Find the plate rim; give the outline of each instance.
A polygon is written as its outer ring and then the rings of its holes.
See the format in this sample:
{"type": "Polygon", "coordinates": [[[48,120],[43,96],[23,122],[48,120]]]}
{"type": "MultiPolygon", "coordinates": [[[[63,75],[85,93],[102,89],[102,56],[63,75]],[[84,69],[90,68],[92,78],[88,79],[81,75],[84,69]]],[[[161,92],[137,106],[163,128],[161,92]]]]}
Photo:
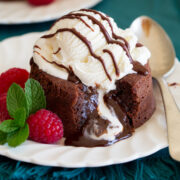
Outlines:
{"type": "Polygon", "coordinates": [[[3,153],[1,153],[1,144],[0,147],[0,156],[5,156],[3,157],[9,158],[13,160],[19,161],[27,163],[30,163],[35,165],[44,166],[58,167],[65,168],[95,168],[108,166],[113,165],[122,164],[130,162],[138,159],[147,157],[155,153],[168,147],[168,145],[167,144],[163,144],[165,145],[154,148],[154,150],[149,152],[145,155],[142,156],[139,154],[133,158],[129,158],[128,160],[122,162],[118,161],[114,161],[106,162],[96,165],[88,163],[87,163],[83,165],[78,165],[74,166],[69,165],[65,165],[61,163],[51,164],[52,163],[46,164],[33,160],[29,160],[25,158],[16,158],[10,155],[3,153]]]}
{"type": "MultiPolygon", "coordinates": [[[[20,20],[15,20],[11,19],[7,21],[0,18],[0,25],[16,25],[27,24],[31,24],[35,23],[34,24],[43,22],[47,22],[51,21],[56,20],[65,14],[69,12],[69,11],[70,10],[67,10],[65,11],[59,15],[50,16],[49,18],[45,17],[47,18],[41,18],[37,19],[35,18],[30,20],[28,19],[21,20],[19,21],[20,20]]],[[[104,0],[93,0],[92,4],[91,1],[87,0],[86,0],[87,4],[88,5],[84,5],[84,8],[90,8],[98,4],[104,0]]],[[[10,3],[12,2],[0,2],[0,6],[5,3],[11,4],[10,3]]],[[[17,2],[20,4],[23,4],[28,2],[22,1],[17,2]]],[[[78,10],[77,9],[71,8],[70,12],[71,11],[74,10],[78,10]]],[[[33,8],[38,8],[43,6],[38,6],[40,7],[35,7],[33,8]]],[[[15,3],[14,1],[13,3],[15,3]]]]}

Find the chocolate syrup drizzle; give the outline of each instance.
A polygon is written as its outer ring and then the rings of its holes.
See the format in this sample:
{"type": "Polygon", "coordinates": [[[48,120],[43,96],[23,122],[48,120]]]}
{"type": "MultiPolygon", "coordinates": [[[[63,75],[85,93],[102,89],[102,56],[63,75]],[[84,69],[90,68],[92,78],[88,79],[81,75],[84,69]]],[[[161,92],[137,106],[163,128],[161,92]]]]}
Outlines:
{"type": "MultiPolygon", "coordinates": [[[[109,18],[101,13],[95,10],[89,9],[81,9],[81,11],[89,12],[93,12],[94,14],[98,14],[102,19],[107,21],[111,29],[112,33],[112,37],[115,39],[119,39],[123,41],[124,41],[126,48],[125,50],[122,46],[121,46],[124,50],[125,51],[127,56],[128,56],[130,61],[133,65],[133,70],[143,75],[147,75],[148,73],[147,69],[142,65],[140,63],[136,63],[135,60],[134,62],[130,54],[129,50],[130,48],[129,49],[129,44],[126,40],[126,39],[122,37],[115,34],[114,31],[112,24],[109,18]],[[136,67],[137,66],[139,67],[136,67]]],[[[140,46],[140,43],[139,44],[140,46]]]]}
{"type": "MultiPolygon", "coordinates": [[[[102,23],[95,18],[93,16],[81,13],[77,13],[73,14],[68,14],[68,16],[73,16],[75,18],[83,16],[88,17],[92,22],[94,24],[98,25],[102,33],[103,33],[107,43],[110,44],[117,44],[121,46],[126,53],[130,60],[131,62],[132,60],[132,59],[130,55],[127,47],[125,44],[127,44],[128,44],[127,41],[125,40],[126,43],[124,44],[125,43],[119,42],[121,41],[116,41],[111,38],[108,32],[102,23]]],[[[124,38],[123,38],[119,36],[120,38],[124,40],[124,38]]],[[[117,37],[113,32],[112,34],[117,37]]],[[[110,21],[109,22],[108,20],[109,24],[111,24],[110,21]]],[[[112,25],[111,26],[112,28],[112,25]]]]}
{"type": "Polygon", "coordinates": [[[51,62],[49,61],[37,51],[34,51],[34,53],[38,54],[42,59],[51,64],[54,64],[59,67],[65,69],[69,74],[69,69],[65,66],[61,64],[59,64],[55,62],[51,62]]]}
{"type": "MultiPolygon", "coordinates": [[[[94,32],[94,29],[90,26],[80,17],[76,17],[77,20],[78,19],[82,22],[90,29],[92,29],[90,30],[94,32]]],[[[67,14],[69,15],[66,15],[60,18],[58,21],[64,19],[75,19],[74,17],[70,16],[72,14],[67,14]]]]}
{"type": "Polygon", "coordinates": [[[41,50],[41,48],[37,45],[36,45],[33,47],[41,50]]]}
{"type": "Polygon", "coordinates": [[[123,41],[128,49],[129,49],[129,44],[126,40],[126,39],[122,37],[115,34],[114,31],[113,27],[109,18],[109,17],[106,16],[99,12],[95,10],[89,9],[82,9],[79,11],[92,12],[95,14],[98,14],[102,19],[107,21],[111,29],[112,33],[112,37],[115,39],[119,39],[123,41]]]}
{"type": "Polygon", "coordinates": [[[120,74],[119,69],[116,62],[115,58],[113,54],[110,50],[106,49],[103,50],[104,53],[108,53],[111,57],[113,62],[113,64],[115,68],[116,75],[119,76],[120,74]]]}
{"type": "MultiPolygon", "coordinates": [[[[122,42],[115,40],[113,40],[106,29],[103,25],[102,23],[92,16],[87,14],[79,13],[71,13],[67,15],[64,16],[57,21],[68,18],[71,19],[78,19],[82,21],[87,27],[91,27],[80,17],[83,17],[84,16],[89,18],[92,22],[94,24],[98,25],[106,40],[108,44],[116,44],[122,47],[129,59],[131,64],[133,64],[133,70],[134,70],[139,73],[145,75],[149,74],[148,73],[147,69],[142,65],[139,63],[133,60],[130,54],[129,49],[129,45],[127,41],[122,37],[115,34],[110,20],[108,17],[94,10],[87,9],[83,9],[80,11],[92,12],[99,15],[102,19],[107,21],[110,27],[112,32],[112,36],[114,39],[118,39],[124,41],[122,42]]],[[[63,29],[58,29],[55,33],[42,36],[42,38],[51,38],[58,33],[63,32],[70,32],[77,36],[83,43],[85,43],[88,48],[91,55],[95,58],[99,60],[102,65],[107,77],[110,81],[112,80],[110,75],[109,74],[105,65],[104,61],[101,56],[96,55],[94,52],[90,41],[80,33],[73,28],[72,29],[66,28],[61,28],[63,29]]],[[[117,76],[119,76],[119,70],[112,55],[112,52],[107,52],[111,55],[113,63],[116,73],[117,76]]]]}
{"type": "Polygon", "coordinates": [[[95,58],[99,60],[101,63],[107,76],[110,81],[112,80],[105,66],[104,59],[103,61],[102,57],[99,56],[94,53],[92,47],[91,42],[81,34],[73,28],[72,29],[66,28],[61,28],[63,29],[58,29],[55,33],[42,36],[41,38],[50,38],[54,36],[56,34],[62,32],[70,32],[72,33],[81,39],[87,46],[91,55],[95,58]]]}
{"type": "Polygon", "coordinates": [[[54,54],[58,54],[56,53],[60,52],[61,48],[59,47],[56,52],[52,53],[54,54]]]}
{"type": "MultiPolygon", "coordinates": [[[[108,32],[101,22],[100,22],[95,18],[93,16],[81,13],[72,13],[67,15],[66,14],[65,18],[68,17],[66,18],[71,18],[71,19],[80,17],[84,16],[89,18],[92,22],[94,24],[98,25],[102,33],[103,33],[107,43],[110,44],[110,43],[113,44],[117,44],[121,46],[124,50],[124,52],[125,50],[128,57],[129,57],[131,62],[132,62],[132,59],[129,52],[128,51],[129,45],[127,41],[123,38],[119,36],[116,35],[113,31],[112,25],[108,18],[106,18],[103,16],[105,20],[108,20],[108,22],[111,28],[113,37],[115,37],[115,39],[119,39],[123,40],[125,44],[121,43],[123,42],[117,41],[113,41],[108,32]]],[[[116,69],[116,73],[118,68],[119,67],[115,66],[115,64],[113,61],[114,67],[116,69]]],[[[99,12],[98,14],[100,14],[99,12]]]]}

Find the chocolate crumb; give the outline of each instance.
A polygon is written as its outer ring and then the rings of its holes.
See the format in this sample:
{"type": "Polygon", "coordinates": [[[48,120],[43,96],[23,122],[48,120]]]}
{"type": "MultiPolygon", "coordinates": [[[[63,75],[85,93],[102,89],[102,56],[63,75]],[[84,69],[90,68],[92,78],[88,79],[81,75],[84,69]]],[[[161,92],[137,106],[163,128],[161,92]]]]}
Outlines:
{"type": "Polygon", "coordinates": [[[143,44],[139,43],[136,43],[136,47],[138,48],[139,47],[143,47],[143,44]]]}
{"type": "Polygon", "coordinates": [[[180,83],[174,82],[173,83],[169,83],[168,86],[180,86],[180,83]]]}
{"type": "Polygon", "coordinates": [[[96,83],[94,84],[96,84],[96,88],[100,88],[100,84],[96,83]]]}

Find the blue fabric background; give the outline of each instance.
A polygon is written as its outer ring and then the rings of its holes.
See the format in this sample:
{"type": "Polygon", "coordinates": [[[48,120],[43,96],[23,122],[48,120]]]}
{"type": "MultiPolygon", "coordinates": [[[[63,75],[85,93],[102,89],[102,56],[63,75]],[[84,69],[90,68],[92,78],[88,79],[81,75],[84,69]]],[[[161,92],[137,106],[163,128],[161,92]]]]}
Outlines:
{"type": "MultiPolygon", "coordinates": [[[[167,148],[148,157],[141,159],[136,160],[128,163],[98,168],[84,168],[76,169],[62,168],[58,168],[39,166],[21,162],[19,162],[0,156],[0,180],[3,179],[90,179],[104,180],[107,179],[123,179],[121,180],[130,179],[158,179],[162,180],[171,179],[180,179],[180,163],[177,162],[171,159],[169,155],[168,149],[167,148]]],[[[147,15],[151,17],[161,24],[167,32],[172,40],[176,50],[177,57],[180,57],[180,0],[102,0],[104,1],[94,7],[94,9],[102,11],[113,17],[119,26],[123,28],[127,28],[135,18],[141,15],[147,15]]],[[[18,25],[0,25],[0,40],[13,36],[19,35],[30,32],[34,32],[47,30],[51,26],[52,22],[18,25]]]]}

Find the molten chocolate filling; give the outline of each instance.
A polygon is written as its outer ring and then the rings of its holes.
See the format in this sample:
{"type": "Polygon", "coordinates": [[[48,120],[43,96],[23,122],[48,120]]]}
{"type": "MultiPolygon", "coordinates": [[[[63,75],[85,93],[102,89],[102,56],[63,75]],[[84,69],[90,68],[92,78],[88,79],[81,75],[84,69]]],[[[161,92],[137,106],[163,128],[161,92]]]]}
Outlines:
{"type": "Polygon", "coordinates": [[[88,87],[82,83],[78,77],[74,74],[71,68],[70,68],[69,72],[68,81],[70,81],[77,84],[81,84],[82,86],[83,92],[85,93],[84,108],[82,116],[84,124],[81,129],[81,133],[77,134],[72,137],[67,137],[65,141],[66,146],[67,145],[80,146],[92,147],[99,146],[107,146],[112,144],[118,141],[129,137],[132,135],[133,129],[131,125],[130,121],[126,114],[122,109],[120,105],[120,101],[117,96],[118,92],[119,91],[115,90],[111,91],[104,96],[104,101],[109,108],[113,108],[114,111],[119,120],[123,126],[123,131],[119,134],[117,135],[113,141],[101,140],[97,140],[91,139],[88,137],[84,135],[85,131],[89,133],[93,132],[97,137],[101,136],[102,134],[107,133],[107,128],[110,123],[108,120],[106,120],[99,116],[97,108],[98,108],[98,94],[96,88],[88,87]],[[94,123],[96,123],[96,130],[94,127],[94,123]]]}

